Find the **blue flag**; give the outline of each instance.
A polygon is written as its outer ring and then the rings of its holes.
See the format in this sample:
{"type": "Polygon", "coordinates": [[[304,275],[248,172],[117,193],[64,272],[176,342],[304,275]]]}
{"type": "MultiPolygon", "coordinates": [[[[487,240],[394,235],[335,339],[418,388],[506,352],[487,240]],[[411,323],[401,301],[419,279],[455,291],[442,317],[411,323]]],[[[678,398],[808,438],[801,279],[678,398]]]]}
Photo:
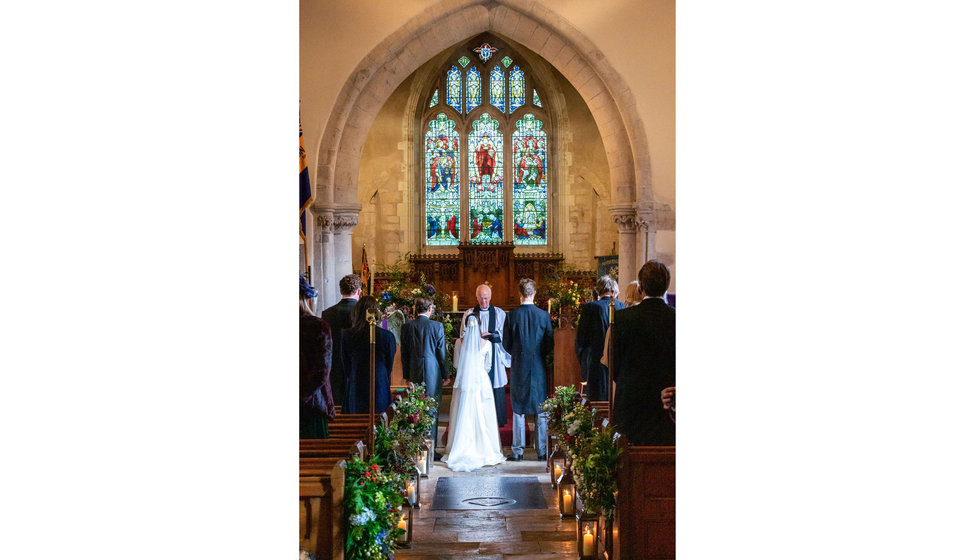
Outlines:
{"type": "Polygon", "coordinates": [[[309,176],[303,139],[302,127],[300,123],[299,134],[299,140],[300,198],[299,202],[300,206],[299,212],[300,226],[300,237],[305,243],[306,237],[306,210],[312,203],[312,193],[309,176]]]}

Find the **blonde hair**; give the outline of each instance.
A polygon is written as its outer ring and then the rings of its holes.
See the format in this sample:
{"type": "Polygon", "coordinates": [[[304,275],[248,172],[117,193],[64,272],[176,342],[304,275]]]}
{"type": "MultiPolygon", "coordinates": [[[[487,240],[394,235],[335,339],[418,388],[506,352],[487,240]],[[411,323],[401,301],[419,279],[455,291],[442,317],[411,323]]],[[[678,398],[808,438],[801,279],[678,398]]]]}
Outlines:
{"type": "Polygon", "coordinates": [[[639,281],[634,280],[627,286],[625,294],[625,303],[627,307],[635,305],[642,301],[642,297],[639,292],[639,281]]]}
{"type": "Polygon", "coordinates": [[[311,315],[315,315],[313,308],[313,304],[314,298],[305,298],[301,297],[299,301],[299,309],[304,310],[311,315]]]}

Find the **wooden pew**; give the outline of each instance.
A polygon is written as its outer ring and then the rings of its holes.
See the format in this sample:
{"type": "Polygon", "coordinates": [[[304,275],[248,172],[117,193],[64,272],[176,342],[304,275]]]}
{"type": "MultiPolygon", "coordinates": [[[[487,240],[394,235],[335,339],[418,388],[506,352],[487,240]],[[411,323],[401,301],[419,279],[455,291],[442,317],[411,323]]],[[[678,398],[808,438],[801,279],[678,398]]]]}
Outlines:
{"type": "Polygon", "coordinates": [[[675,468],[676,448],[663,446],[627,446],[620,459],[620,467],[617,473],[618,492],[616,517],[613,526],[617,537],[613,549],[613,560],[645,559],[654,560],[675,558],[676,507],[675,502],[675,468]]]}
{"type": "Polygon", "coordinates": [[[367,449],[361,438],[352,439],[329,439],[321,440],[317,439],[305,440],[300,440],[300,457],[326,457],[335,455],[338,453],[346,452],[349,456],[358,455],[362,460],[366,460],[367,449]]]}
{"type": "Polygon", "coordinates": [[[313,553],[317,559],[342,559],[344,554],[343,515],[344,475],[348,453],[330,458],[301,458],[299,483],[300,523],[300,547],[313,553]]]}

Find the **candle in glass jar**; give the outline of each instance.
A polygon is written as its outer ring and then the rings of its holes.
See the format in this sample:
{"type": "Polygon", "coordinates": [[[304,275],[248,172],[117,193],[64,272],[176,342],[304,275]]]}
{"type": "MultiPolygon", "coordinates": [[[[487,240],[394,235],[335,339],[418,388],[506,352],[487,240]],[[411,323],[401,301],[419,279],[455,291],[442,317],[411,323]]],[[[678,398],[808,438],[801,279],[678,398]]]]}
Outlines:
{"type": "Polygon", "coordinates": [[[563,506],[562,510],[565,512],[569,512],[573,510],[572,509],[571,496],[568,490],[565,490],[563,498],[563,506]]]}
{"type": "Polygon", "coordinates": [[[416,490],[414,482],[409,482],[407,488],[408,499],[409,503],[414,505],[416,500],[416,490]]]}
{"type": "Polygon", "coordinates": [[[398,537],[398,541],[407,541],[408,537],[407,532],[407,517],[403,513],[398,524],[398,528],[405,530],[405,533],[398,537]]]}
{"type": "Polygon", "coordinates": [[[583,548],[582,550],[583,556],[589,556],[594,555],[595,551],[594,535],[593,535],[588,527],[586,527],[585,532],[583,536],[583,548]]]}
{"type": "Polygon", "coordinates": [[[561,466],[557,464],[554,466],[554,470],[555,480],[557,480],[561,475],[561,466]]]}

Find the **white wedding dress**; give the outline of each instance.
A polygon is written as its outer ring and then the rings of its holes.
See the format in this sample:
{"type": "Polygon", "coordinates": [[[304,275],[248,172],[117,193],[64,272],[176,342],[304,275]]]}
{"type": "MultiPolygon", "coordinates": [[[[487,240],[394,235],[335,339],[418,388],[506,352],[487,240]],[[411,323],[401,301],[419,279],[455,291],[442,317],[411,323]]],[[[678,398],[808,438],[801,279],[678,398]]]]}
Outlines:
{"type": "Polygon", "coordinates": [[[491,343],[482,345],[478,320],[475,316],[469,316],[467,322],[457,362],[457,375],[453,390],[449,426],[449,432],[444,461],[451,470],[469,472],[484,466],[502,463],[506,460],[502,454],[492,388],[488,374],[491,357],[491,343]]]}

